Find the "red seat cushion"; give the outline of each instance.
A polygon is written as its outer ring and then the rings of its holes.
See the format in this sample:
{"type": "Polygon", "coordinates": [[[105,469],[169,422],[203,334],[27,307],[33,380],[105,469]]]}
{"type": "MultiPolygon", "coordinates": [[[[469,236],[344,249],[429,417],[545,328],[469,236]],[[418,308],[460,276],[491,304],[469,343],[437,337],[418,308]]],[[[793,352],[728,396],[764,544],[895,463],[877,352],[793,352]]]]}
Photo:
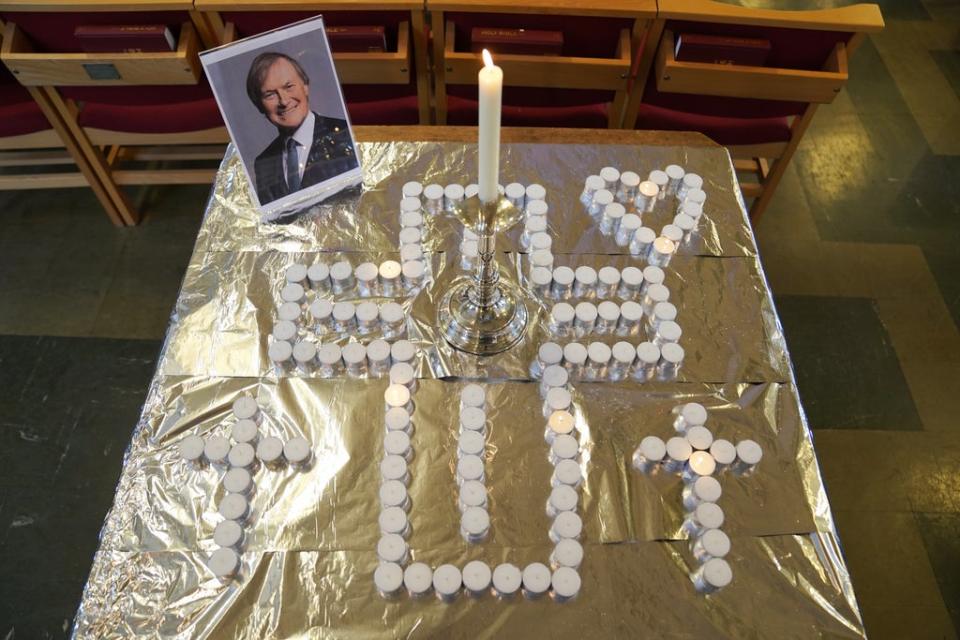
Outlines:
{"type": "Polygon", "coordinates": [[[171,133],[199,131],[224,126],[215,98],[185,102],[156,105],[122,105],[91,102],[86,102],[83,106],[78,119],[81,126],[116,131],[135,133],[171,133]]]}
{"type": "Polygon", "coordinates": [[[352,125],[406,125],[419,123],[419,113],[417,97],[415,95],[389,99],[353,102],[349,102],[347,105],[352,125]]]}
{"type": "Polygon", "coordinates": [[[729,146],[789,141],[790,137],[790,129],[788,117],[739,118],[704,115],[674,110],[642,103],[639,111],[636,128],[641,129],[695,131],[702,133],[721,145],[729,146]]]}
{"type": "Polygon", "coordinates": [[[644,103],[671,110],[717,117],[736,118],[772,118],[797,115],[802,114],[807,105],[803,103],[773,100],[679,93],[661,92],[656,88],[655,71],[651,76],[643,96],[644,103]]]}
{"type": "Polygon", "coordinates": [[[19,84],[11,83],[2,83],[0,87],[0,137],[5,137],[29,134],[50,129],[50,124],[39,107],[35,103],[26,89],[19,84]]]}
{"type": "Polygon", "coordinates": [[[59,93],[65,98],[83,102],[90,102],[103,104],[148,106],[149,105],[176,104],[212,99],[213,94],[205,79],[202,76],[198,83],[193,85],[144,85],[122,86],[70,86],[58,87],[59,93]]]}
{"type": "MultiPolygon", "coordinates": [[[[616,92],[609,90],[573,89],[562,89],[550,87],[505,86],[503,89],[502,102],[504,106],[529,107],[562,107],[585,106],[612,102],[615,98],[616,92]]],[[[446,93],[448,97],[455,97],[475,102],[478,95],[478,88],[476,84],[468,85],[448,84],[446,93]]]]}
{"type": "MultiPolygon", "coordinates": [[[[501,119],[503,126],[598,128],[608,128],[607,104],[602,104],[552,107],[542,106],[515,106],[503,105],[501,119]]],[[[447,121],[449,125],[477,125],[477,101],[451,96],[447,98],[448,112],[447,121]]]]}

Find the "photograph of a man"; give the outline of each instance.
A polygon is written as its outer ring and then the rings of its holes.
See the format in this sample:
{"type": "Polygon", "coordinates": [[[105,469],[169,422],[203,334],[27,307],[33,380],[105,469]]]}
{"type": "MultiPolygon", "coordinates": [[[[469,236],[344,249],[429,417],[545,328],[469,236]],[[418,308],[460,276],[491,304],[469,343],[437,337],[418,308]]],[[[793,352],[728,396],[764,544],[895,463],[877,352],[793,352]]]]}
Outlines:
{"type": "Polygon", "coordinates": [[[251,204],[257,207],[262,221],[289,220],[288,216],[312,210],[313,206],[363,183],[363,174],[346,104],[321,15],[201,52],[200,58],[248,183],[251,204]]]}
{"type": "Polygon", "coordinates": [[[252,62],[246,80],[247,94],[254,105],[276,129],[277,137],[256,157],[254,169],[258,199],[264,204],[298,191],[303,188],[318,184],[358,166],[346,120],[319,115],[310,109],[310,79],[303,67],[292,57],[280,52],[269,51],[259,54],[252,62]]]}

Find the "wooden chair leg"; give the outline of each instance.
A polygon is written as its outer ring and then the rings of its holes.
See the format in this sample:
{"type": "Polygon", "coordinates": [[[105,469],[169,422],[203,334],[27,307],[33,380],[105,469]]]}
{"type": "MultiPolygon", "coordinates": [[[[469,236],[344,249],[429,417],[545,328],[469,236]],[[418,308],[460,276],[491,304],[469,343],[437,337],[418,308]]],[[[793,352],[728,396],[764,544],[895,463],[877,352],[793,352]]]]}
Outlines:
{"type": "Polygon", "coordinates": [[[749,216],[752,224],[756,225],[775,194],[778,185],[789,164],[792,154],[792,150],[790,154],[775,160],[765,176],[761,168],[761,193],[754,201],[749,210],[749,216]]]}
{"type": "Polygon", "coordinates": [[[75,106],[66,102],[54,88],[47,87],[42,89],[53,106],[61,116],[77,146],[84,155],[88,163],[96,175],[99,183],[113,201],[125,225],[133,226],[139,223],[140,217],[139,213],[116,182],[103,154],[100,149],[92,144],[77,120],[75,106]]]}
{"type": "MultiPolygon", "coordinates": [[[[34,100],[41,109],[59,136],[97,198],[105,210],[112,223],[117,226],[131,225],[137,223],[136,214],[129,205],[124,194],[114,184],[112,189],[101,181],[100,174],[90,159],[89,154],[84,148],[84,144],[75,137],[72,129],[50,94],[57,93],[53,89],[37,87],[27,87],[34,100]]],[[[97,150],[86,141],[92,152],[97,150]]]]}
{"type": "Polygon", "coordinates": [[[421,9],[411,10],[411,25],[414,49],[414,57],[416,68],[416,76],[419,114],[420,125],[431,125],[430,98],[432,92],[430,66],[428,51],[427,28],[425,21],[425,12],[421,9]]]}
{"type": "Polygon", "coordinates": [[[642,97],[655,57],[665,23],[663,20],[650,20],[641,25],[635,27],[634,39],[638,41],[635,51],[639,58],[636,70],[636,75],[632,80],[628,99],[624,111],[621,127],[627,129],[635,129],[642,97]]]}
{"type": "Polygon", "coordinates": [[[756,225],[775,193],[776,189],[817,109],[817,104],[810,104],[800,116],[796,117],[791,125],[791,139],[782,155],[775,160],[772,167],[761,161],[760,166],[763,191],[750,208],[749,214],[752,225],[756,225]]]}
{"type": "Polygon", "coordinates": [[[610,109],[608,115],[608,128],[613,129],[620,128],[622,123],[623,113],[627,99],[627,94],[626,90],[620,90],[615,93],[615,97],[610,105],[610,109]]]}
{"type": "Polygon", "coordinates": [[[435,88],[434,92],[436,119],[436,125],[447,125],[447,101],[445,81],[445,60],[444,56],[445,38],[445,28],[444,15],[442,11],[434,10],[431,16],[432,21],[431,36],[433,40],[433,52],[434,78],[435,88]]]}

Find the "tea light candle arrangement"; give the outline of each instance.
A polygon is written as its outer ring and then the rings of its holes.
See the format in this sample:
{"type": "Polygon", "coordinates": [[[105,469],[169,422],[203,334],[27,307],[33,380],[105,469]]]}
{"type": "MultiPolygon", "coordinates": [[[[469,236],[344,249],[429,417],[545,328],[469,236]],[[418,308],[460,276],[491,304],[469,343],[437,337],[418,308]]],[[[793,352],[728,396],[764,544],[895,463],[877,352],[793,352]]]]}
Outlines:
{"type": "MultiPolygon", "coordinates": [[[[393,597],[404,584],[413,596],[423,595],[430,590],[432,573],[428,566],[418,563],[408,566],[406,573],[403,568],[409,560],[409,550],[407,539],[411,531],[407,515],[412,504],[406,489],[411,479],[407,464],[415,456],[411,438],[414,431],[412,417],[415,410],[411,390],[414,386],[412,379],[390,384],[384,394],[385,415],[384,422],[385,430],[383,444],[384,453],[380,465],[381,483],[379,492],[381,508],[379,522],[382,535],[376,547],[380,563],[374,575],[374,582],[379,593],[384,597],[393,597]]],[[[393,367],[410,367],[405,363],[399,363],[393,367]]],[[[397,378],[404,379],[404,372],[398,371],[397,378]]]]}
{"type": "Polygon", "coordinates": [[[649,172],[647,179],[641,182],[639,174],[632,171],[620,172],[616,167],[604,167],[598,175],[592,175],[586,178],[580,200],[588,214],[596,220],[600,233],[613,239],[618,247],[628,247],[631,254],[652,264],[665,266],[675,252],[695,235],[706,199],[703,180],[698,174],[687,172],[680,165],[669,165],[664,170],[656,169],[649,172]],[[643,225],[644,216],[654,214],[660,202],[669,197],[675,201],[675,208],[658,236],[649,225],[643,225]],[[614,183],[610,180],[614,175],[619,176],[614,183]]]}
{"type": "Polygon", "coordinates": [[[487,430],[486,425],[486,388],[477,384],[469,384],[460,391],[460,411],[456,474],[459,491],[458,503],[461,513],[460,534],[470,543],[476,544],[483,541],[489,533],[490,519],[487,510],[487,490],[485,484],[484,455],[487,430]]]}
{"type": "Polygon", "coordinates": [[[217,547],[208,560],[208,567],[221,582],[228,583],[236,577],[241,567],[240,555],[245,541],[245,527],[249,526],[254,512],[251,502],[255,487],[253,476],[262,462],[267,468],[277,469],[285,462],[298,471],[309,470],[312,460],[312,452],[309,442],[299,435],[284,442],[275,437],[260,438],[259,429],[263,424],[263,415],[254,397],[244,395],[236,399],[232,406],[233,424],[230,431],[230,439],[216,434],[203,438],[196,435],[187,435],[179,444],[179,455],[191,469],[200,471],[209,466],[224,470],[221,482],[225,492],[216,508],[222,519],[215,527],[213,538],[217,547]]]}
{"type": "MultiPolygon", "coordinates": [[[[636,345],[622,340],[609,345],[604,342],[570,342],[562,346],[554,342],[545,342],[539,348],[536,359],[530,364],[530,374],[535,378],[542,378],[548,368],[555,366],[565,370],[570,380],[589,380],[595,382],[615,382],[630,377],[637,382],[645,382],[656,377],[661,380],[671,380],[677,377],[685,355],[682,347],[678,343],[683,333],[677,321],[677,307],[666,301],[670,292],[661,284],[650,285],[648,293],[650,310],[646,327],[647,340],[636,345]]],[[[549,328],[556,337],[574,336],[583,337],[590,335],[629,336],[639,333],[644,310],[644,306],[629,300],[618,305],[606,299],[595,306],[588,302],[580,302],[576,308],[565,302],[557,302],[551,310],[549,328]]]]}
{"type": "Polygon", "coordinates": [[[662,268],[656,267],[652,270],[648,267],[642,270],[632,266],[628,266],[621,270],[609,265],[596,269],[587,265],[571,266],[558,265],[551,268],[532,268],[529,277],[531,289],[543,298],[561,301],[568,301],[574,298],[585,300],[602,300],[616,297],[625,300],[641,300],[646,287],[650,283],[662,284],[664,276],[662,268]],[[648,282],[645,277],[649,269],[652,279],[648,282]]]}
{"type": "MultiPolygon", "coordinates": [[[[729,318],[678,309],[676,285],[663,279],[673,254],[691,250],[711,189],[700,176],[677,165],[642,171],[598,164],[584,183],[580,201],[606,240],[589,235],[572,243],[589,253],[583,258],[566,257],[571,244],[559,234],[578,233],[582,224],[565,225],[566,209],[547,206],[545,187],[499,175],[499,150],[492,145],[479,163],[485,168],[476,185],[434,172],[393,191],[396,210],[375,211],[376,224],[396,214],[394,250],[383,256],[361,253],[297,255],[272,283],[275,324],[258,322],[270,335],[252,359],[268,355],[282,371],[317,377],[386,378],[381,382],[337,384],[337,398],[363,402],[364,389],[383,393],[382,453],[375,457],[380,507],[366,556],[373,588],[383,597],[431,598],[430,607],[493,595],[514,602],[550,598],[559,604],[577,598],[583,587],[580,570],[585,559],[584,518],[594,530],[600,476],[595,468],[618,443],[598,432],[591,439],[588,403],[610,403],[616,389],[579,394],[578,382],[616,382],[621,390],[635,391],[638,383],[676,378],[693,328],[684,324],[697,314],[717,321],[696,330],[722,331],[729,318]],[[508,258],[521,273],[504,273],[504,284],[519,277],[539,299],[530,316],[530,335],[547,334],[533,355],[529,337],[510,354],[484,361],[448,351],[447,344],[469,353],[438,328],[440,288],[418,301],[416,324],[407,317],[403,299],[431,285],[430,247],[467,199],[499,192],[521,211],[523,226],[512,236],[523,249],[508,258]],[[541,478],[525,489],[548,516],[539,529],[552,543],[535,557],[526,557],[530,550],[513,551],[501,523],[513,513],[499,513],[513,483],[500,487],[498,457],[511,446],[522,408],[541,411],[548,468],[530,466],[541,478]],[[455,502],[461,515],[456,525],[422,500],[421,485],[447,482],[449,508],[455,502]],[[425,451],[421,434],[454,420],[458,428],[441,430],[440,451],[425,451]],[[468,371],[508,379],[502,387],[456,381],[468,371]],[[529,405],[531,385],[511,381],[524,376],[523,356],[542,396],[540,406],[529,405]],[[449,474],[439,479],[410,476],[438,466],[449,474]],[[419,368],[447,379],[418,381],[419,368]],[[419,361],[408,335],[427,350],[419,361]],[[447,526],[447,536],[436,536],[436,525],[447,526]],[[605,242],[615,258],[596,248],[605,242]],[[520,388],[521,403],[507,395],[520,388]],[[579,515],[580,499],[585,499],[585,517],[579,515]]],[[[732,581],[721,499],[727,476],[754,473],[764,456],[757,442],[715,439],[701,404],[679,406],[671,437],[650,435],[640,442],[632,462],[642,473],[675,473],[684,511],[682,528],[693,557],[688,572],[697,592],[711,593],[732,581]]],[[[267,485],[256,486],[260,468],[302,472],[315,462],[311,444],[304,438],[275,437],[271,421],[249,397],[235,405],[235,419],[221,432],[181,438],[180,455],[190,468],[220,470],[224,492],[217,494],[210,568],[221,581],[248,574],[260,516],[257,502],[267,485]]],[[[459,279],[457,265],[473,270],[491,255],[466,228],[444,281],[459,279]]],[[[293,414],[326,415],[330,398],[289,398],[293,414]]],[[[487,98],[499,97],[503,74],[489,62],[482,88],[487,98]]],[[[353,445],[359,443],[370,411],[359,411],[349,423],[322,426],[353,429],[353,445]]],[[[296,501],[285,500],[287,523],[312,524],[296,501]]],[[[340,251],[335,238],[353,230],[321,230],[322,251],[340,251]]],[[[283,397],[331,386],[320,383],[280,385],[283,397]]],[[[680,385],[658,385],[655,396],[683,395],[680,385]]],[[[594,553],[588,573],[592,579],[608,569],[594,553]]],[[[558,185],[562,172],[546,172],[542,178],[558,185]]],[[[506,157],[517,167],[523,163],[515,148],[506,157]]],[[[765,344],[743,355],[752,363],[765,344]]],[[[451,164],[452,172],[475,164],[468,150],[468,165],[451,164]]],[[[731,186],[718,175],[726,201],[731,186]]],[[[354,581],[349,566],[337,579],[354,581]]],[[[342,491],[324,497],[342,502],[342,491]]],[[[549,611],[541,626],[554,624],[549,611]]],[[[607,501],[614,509],[631,505],[607,501]]],[[[621,414],[619,406],[603,413],[621,414]]]]}
{"type": "MultiPolygon", "coordinates": [[[[381,296],[391,297],[411,294],[426,283],[428,276],[420,249],[415,249],[403,263],[387,259],[378,265],[371,262],[361,263],[354,269],[345,259],[330,265],[320,262],[307,266],[300,263],[293,264],[285,270],[282,296],[285,300],[278,309],[276,322],[271,333],[267,354],[278,374],[330,377],[379,377],[386,374],[392,361],[393,344],[406,344],[407,313],[398,302],[388,300],[377,303],[371,300],[335,302],[324,296],[336,295],[381,296]],[[370,336],[371,340],[368,344],[349,342],[345,346],[325,341],[329,338],[337,339],[344,334],[370,336]]],[[[403,206],[409,209],[414,196],[406,196],[403,206]]],[[[417,190],[413,187],[408,187],[411,193],[417,190]]],[[[409,210],[408,214],[420,214],[409,210]]]]}
{"type": "MultiPolygon", "coordinates": [[[[376,338],[367,343],[349,342],[342,347],[335,343],[315,343],[307,339],[298,342],[292,346],[286,341],[274,340],[268,350],[268,355],[276,370],[285,375],[299,375],[307,377],[334,378],[344,377],[355,378],[378,378],[386,376],[392,364],[399,362],[408,362],[415,359],[417,350],[413,344],[404,339],[391,340],[376,338]],[[398,360],[398,355],[409,360],[398,360]]],[[[381,305],[381,323],[385,319],[381,305]]],[[[397,331],[394,336],[403,334],[397,331]]]]}
{"type": "MultiPolygon", "coordinates": [[[[552,242],[547,221],[548,206],[546,202],[547,192],[541,184],[533,183],[525,186],[517,181],[500,188],[502,192],[508,200],[523,213],[523,231],[520,237],[521,245],[532,254],[536,252],[539,260],[536,266],[553,265],[552,242]]],[[[464,226],[459,248],[461,270],[470,272],[475,268],[478,257],[477,237],[473,231],[464,226]]]]}
{"type": "MultiPolygon", "coordinates": [[[[541,386],[565,386],[568,380],[586,380],[594,382],[610,382],[622,380],[629,377],[638,382],[645,382],[655,377],[661,380],[670,380],[676,378],[684,356],[683,349],[675,342],[663,342],[661,338],[658,345],[656,341],[645,341],[635,345],[626,341],[619,341],[609,345],[603,342],[592,342],[586,345],[579,342],[570,342],[562,347],[552,342],[544,343],[537,358],[530,366],[531,375],[541,380],[541,386]],[[556,379],[564,378],[562,384],[546,383],[548,371],[556,379]],[[561,362],[554,361],[558,354],[561,362]],[[563,372],[566,376],[560,376],[558,372],[563,372]]],[[[679,331],[679,326],[672,322],[661,325],[664,331],[674,331],[673,326],[679,331]]]]}
{"type": "Polygon", "coordinates": [[[380,265],[380,277],[384,287],[384,296],[396,295],[389,292],[401,287],[412,292],[419,290],[423,285],[423,274],[428,270],[429,264],[424,258],[423,243],[426,230],[424,226],[425,217],[437,214],[446,209],[448,192],[450,199],[463,198],[463,188],[458,185],[450,185],[445,189],[439,185],[433,184],[425,188],[420,182],[407,182],[403,187],[400,205],[400,230],[398,236],[398,242],[401,253],[401,260],[399,264],[391,265],[385,278],[384,273],[384,266],[380,265]]]}
{"type": "MultiPolygon", "coordinates": [[[[333,302],[326,296],[350,294],[360,297],[393,297],[414,295],[428,280],[428,271],[421,250],[415,247],[413,251],[406,251],[408,258],[402,264],[393,260],[386,260],[378,265],[370,262],[361,263],[354,269],[346,259],[333,264],[317,263],[308,267],[297,262],[287,269],[278,307],[272,337],[277,341],[296,342],[299,335],[321,334],[352,331],[358,323],[356,317],[349,310],[360,306],[348,301],[333,302]],[[295,282],[289,280],[299,278],[305,271],[306,277],[295,282]]],[[[396,318],[382,327],[376,324],[376,316],[360,322],[358,328],[366,332],[381,330],[394,336],[404,332],[396,318]]],[[[396,302],[387,301],[380,304],[379,308],[399,306],[396,302]]],[[[362,302],[368,306],[374,302],[362,302]]]]}
{"type": "MultiPolygon", "coordinates": [[[[378,564],[373,576],[375,589],[384,598],[394,598],[405,588],[411,598],[425,598],[432,590],[441,602],[450,603],[456,601],[462,589],[471,598],[480,598],[489,590],[502,599],[510,599],[520,590],[527,599],[536,599],[548,594],[557,602],[567,602],[579,593],[581,582],[578,570],[585,554],[579,540],[583,523],[577,514],[578,490],[583,481],[579,458],[579,446],[570,393],[560,386],[552,386],[545,395],[544,414],[548,419],[545,435],[550,446],[549,458],[554,467],[547,510],[552,519],[549,536],[554,545],[549,557],[549,566],[535,561],[521,569],[507,562],[492,568],[482,560],[471,560],[461,568],[451,564],[442,564],[434,568],[424,563],[410,563],[411,555],[407,539],[411,532],[408,514],[412,505],[407,490],[411,480],[407,463],[414,457],[410,437],[413,432],[412,415],[415,410],[409,393],[400,394],[398,389],[416,388],[412,380],[405,385],[399,381],[408,377],[398,369],[409,365],[400,362],[391,369],[391,385],[385,392],[385,421],[384,456],[381,461],[380,511],[379,522],[381,537],[377,545],[378,564]]],[[[458,488],[458,507],[461,513],[460,534],[472,545],[483,543],[490,531],[484,458],[487,429],[487,388],[471,382],[461,389],[458,406],[459,416],[455,475],[458,488]]]]}
{"type": "Polygon", "coordinates": [[[549,410],[545,438],[550,446],[549,459],[554,468],[551,483],[552,488],[546,507],[547,514],[552,518],[549,536],[555,545],[550,555],[550,562],[553,572],[538,563],[528,566],[524,571],[524,592],[530,597],[537,597],[552,586],[554,601],[565,602],[576,596],[580,588],[579,567],[583,559],[583,548],[578,541],[582,528],[582,522],[577,514],[578,492],[584,478],[579,459],[580,451],[575,407],[567,390],[554,386],[546,392],[544,400],[544,414],[549,410]],[[527,579],[528,572],[532,574],[530,586],[527,579]],[[544,579],[549,583],[545,586],[541,583],[544,579]]]}
{"type": "Polygon", "coordinates": [[[732,581],[732,571],[725,558],[730,549],[730,539],[721,529],[725,515],[717,503],[722,493],[721,483],[714,476],[728,470],[739,476],[750,474],[755,470],[762,457],[761,447],[753,440],[742,440],[735,446],[724,439],[714,439],[712,432],[706,426],[708,411],[700,403],[686,403],[675,408],[673,426],[677,435],[665,442],[656,436],[646,436],[634,452],[632,462],[635,469],[645,474],[664,472],[680,475],[684,483],[682,499],[686,514],[682,528],[690,540],[691,551],[698,565],[690,577],[697,592],[707,594],[722,588],[732,581]]]}
{"type": "Polygon", "coordinates": [[[677,321],[677,307],[669,301],[669,290],[661,284],[650,286],[650,292],[644,297],[642,306],[630,300],[618,304],[610,300],[600,301],[597,305],[590,302],[580,302],[574,307],[564,301],[553,305],[550,314],[551,321],[548,326],[555,336],[569,335],[571,327],[575,335],[580,338],[591,335],[615,335],[627,336],[640,332],[641,324],[648,338],[659,346],[671,342],[678,342],[682,333],[681,328],[677,321]],[[643,316],[647,318],[646,323],[640,323],[643,316]],[[574,316],[569,316],[572,307],[574,316]]]}

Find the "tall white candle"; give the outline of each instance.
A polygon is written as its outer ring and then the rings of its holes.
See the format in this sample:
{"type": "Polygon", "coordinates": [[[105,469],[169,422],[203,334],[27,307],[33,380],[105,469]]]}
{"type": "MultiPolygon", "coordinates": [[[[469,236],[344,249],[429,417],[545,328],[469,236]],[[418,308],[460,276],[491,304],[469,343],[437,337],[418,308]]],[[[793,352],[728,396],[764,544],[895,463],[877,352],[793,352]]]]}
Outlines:
{"type": "Polygon", "coordinates": [[[478,74],[479,96],[479,136],[478,140],[479,160],[479,195],[481,202],[492,202],[499,198],[498,187],[500,132],[503,72],[501,68],[494,65],[489,51],[483,50],[483,57],[485,65],[478,74]]]}

